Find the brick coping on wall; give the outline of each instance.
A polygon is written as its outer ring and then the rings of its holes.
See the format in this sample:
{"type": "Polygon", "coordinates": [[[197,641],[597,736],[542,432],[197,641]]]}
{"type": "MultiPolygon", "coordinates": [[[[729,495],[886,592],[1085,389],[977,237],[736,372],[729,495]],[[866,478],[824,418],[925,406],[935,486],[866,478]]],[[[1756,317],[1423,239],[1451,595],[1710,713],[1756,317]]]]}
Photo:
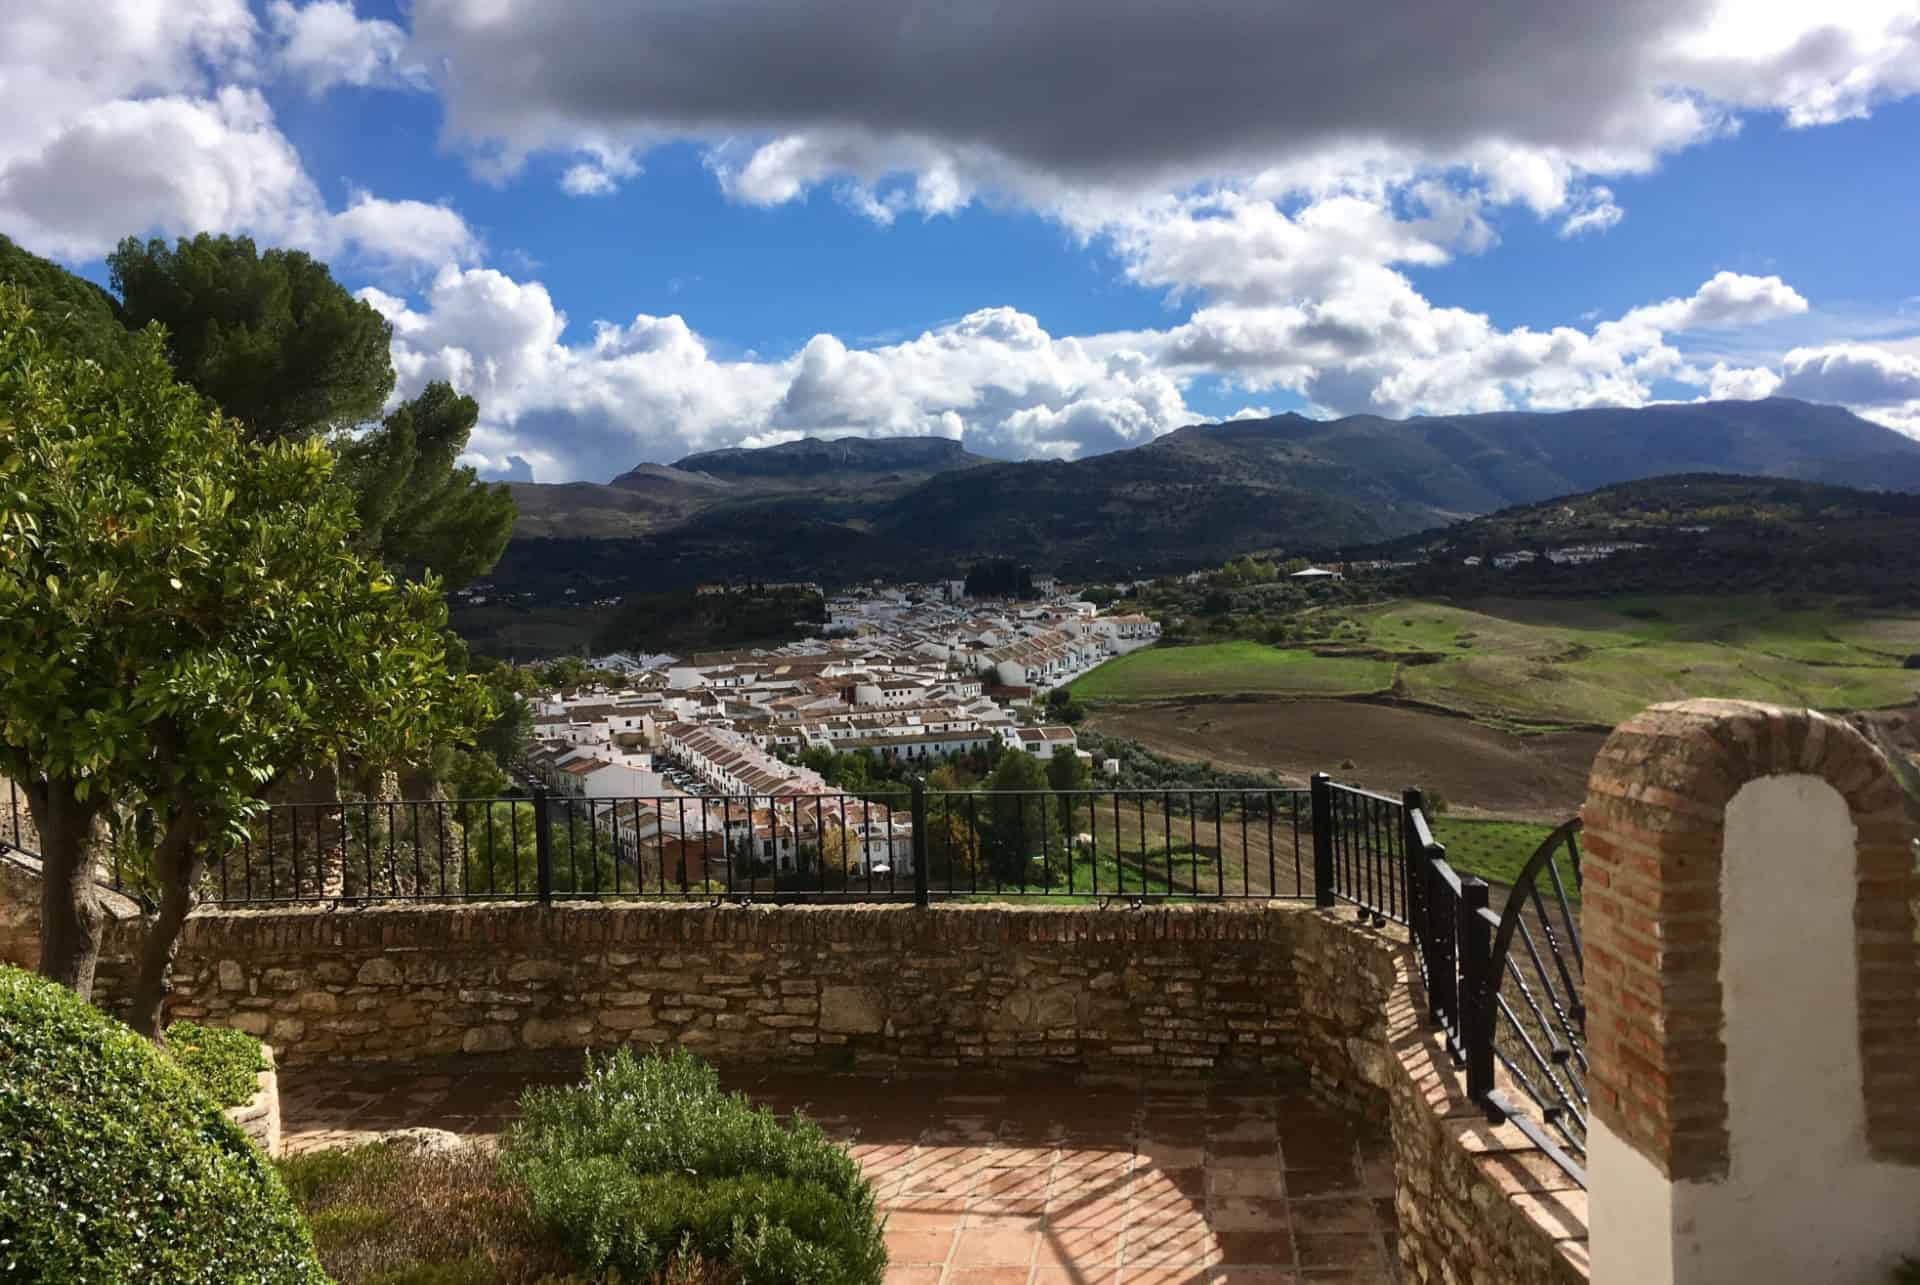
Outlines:
{"type": "MultiPolygon", "coordinates": [[[[1421,1013],[1425,1005],[1405,930],[1369,927],[1340,912],[1281,902],[1143,907],[964,905],[711,906],[628,902],[595,904],[482,903],[197,911],[184,929],[169,1016],[247,1029],[278,1045],[279,1061],[405,1062],[541,1055],[613,1044],[681,1044],[714,1059],[906,1070],[1059,1068],[1155,1075],[1243,1071],[1304,1076],[1322,1098],[1392,1131],[1402,1252],[1412,1280],[1489,1278],[1526,1285],[1568,1285],[1585,1280],[1585,1200],[1513,1126],[1486,1125],[1421,1013]]],[[[128,973],[141,924],[111,924],[100,968],[100,999],[112,1004],[128,973]]]]}

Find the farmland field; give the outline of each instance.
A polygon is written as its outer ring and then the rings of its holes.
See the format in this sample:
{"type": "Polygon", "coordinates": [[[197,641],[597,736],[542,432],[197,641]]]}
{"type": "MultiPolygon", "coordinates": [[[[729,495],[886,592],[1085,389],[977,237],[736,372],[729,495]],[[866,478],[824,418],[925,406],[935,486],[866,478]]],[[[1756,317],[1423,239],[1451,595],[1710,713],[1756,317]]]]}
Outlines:
{"type": "Polygon", "coordinates": [[[1122,701],[1233,694],[1268,694],[1336,696],[1385,691],[1392,683],[1394,667],[1391,661],[1366,658],[1326,658],[1307,651],[1276,648],[1253,642],[1240,641],[1171,648],[1153,647],[1111,660],[1073,682],[1072,691],[1078,699],[1093,701],[1122,701]]]}
{"type": "Polygon", "coordinates": [[[1747,595],[1545,600],[1401,601],[1309,612],[1296,619],[1318,637],[1287,649],[1246,642],[1148,649],[1107,663],[1076,680],[1071,692],[1091,707],[1090,730],[1134,739],[1160,752],[1302,780],[1316,770],[1390,794],[1411,784],[1441,790],[1466,817],[1558,822],[1580,806],[1589,767],[1606,730],[1651,703],[1694,696],[1743,698],[1841,711],[1892,709],[1920,698],[1920,669],[1904,668],[1906,657],[1920,652],[1920,614],[1864,611],[1849,605],[1747,595]]]}
{"type": "Polygon", "coordinates": [[[1920,643],[1920,618],[1831,607],[1784,606],[1765,596],[1714,597],[1620,598],[1581,601],[1487,600],[1461,604],[1405,601],[1306,615],[1300,621],[1324,635],[1317,643],[1286,649],[1245,642],[1148,649],[1104,664],[1073,683],[1075,698],[1095,704],[1199,696],[1240,695],[1307,697],[1347,696],[1386,691],[1413,702],[1465,714],[1487,725],[1525,731],[1610,727],[1648,704],[1692,696],[1741,698],[1837,710],[1871,709],[1910,703],[1920,694],[1920,671],[1903,668],[1903,661],[1920,643]]]}

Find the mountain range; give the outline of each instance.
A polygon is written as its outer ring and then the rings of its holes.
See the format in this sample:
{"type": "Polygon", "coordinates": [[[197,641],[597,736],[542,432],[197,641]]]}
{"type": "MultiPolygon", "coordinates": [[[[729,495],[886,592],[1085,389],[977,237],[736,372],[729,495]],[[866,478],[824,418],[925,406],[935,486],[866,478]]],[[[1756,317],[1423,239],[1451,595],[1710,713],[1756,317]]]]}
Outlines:
{"type": "Polygon", "coordinates": [[[1010,556],[1071,575],[1104,576],[1209,565],[1249,551],[1317,552],[1371,543],[1519,505],[1644,478],[1689,472],[1767,476],[1880,490],[1920,491],[1920,442],[1836,407],[1774,399],[1390,420],[1372,415],[1320,421],[1294,414],[1185,427],[1137,447],[1070,461],[993,461],[968,453],[957,442],[931,438],[803,440],[765,448],[713,451],[665,465],[643,465],[605,484],[515,485],[521,520],[497,579],[518,580],[520,570],[589,575],[613,553],[629,577],[663,587],[710,578],[849,578],[941,575],[981,556],[1010,556]]]}

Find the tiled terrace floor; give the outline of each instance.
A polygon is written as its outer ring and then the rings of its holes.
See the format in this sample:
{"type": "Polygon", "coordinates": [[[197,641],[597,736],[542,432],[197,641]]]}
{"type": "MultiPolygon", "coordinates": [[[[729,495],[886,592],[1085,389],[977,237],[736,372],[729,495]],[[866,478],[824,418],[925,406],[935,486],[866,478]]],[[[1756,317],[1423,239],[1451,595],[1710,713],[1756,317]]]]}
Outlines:
{"type": "MultiPolygon", "coordinates": [[[[891,1285],[1367,1285],[1396,1281],[1391,1160],[1384,1140],[1362,1139],[1348,1122],[1293,1091],[1247,1082],[1085,1083],[1066,1078],[876,1077],[798,1072],[727,1077],[730,1084],[781,1113],[802,1108],[847,1141],[873,1181],[886,1216],[891,1285]]],[[[289,1150],[346,1145],[380,1130],[424,1125],[469,1134],[495,1134],[511,1119],[519,1090],[531,1083],[572,1080],[571,1074],[347,1072],[331,1068],[291,1068],[281,1073],[284,1128],[289,1150]]]]}

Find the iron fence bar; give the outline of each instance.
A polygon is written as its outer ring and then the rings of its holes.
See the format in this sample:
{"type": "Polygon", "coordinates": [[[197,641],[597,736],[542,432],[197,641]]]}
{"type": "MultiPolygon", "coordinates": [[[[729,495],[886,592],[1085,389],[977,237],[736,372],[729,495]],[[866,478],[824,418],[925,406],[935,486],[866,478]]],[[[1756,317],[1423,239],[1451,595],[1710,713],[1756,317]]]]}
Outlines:
{"type": "Polygon", "coordinates": [[[535,790],[533,806],[536,872],[536,896],[541,903],[548,904],[552,901],[553,881],[550,818],[550,798],[545,788],[535,790]]]}
{"type": "MultiPolygon", "coordinates": [[[[1557,1034],[1551,1025],[1542,1020],[1542,1030],[1556,1042],[1556,1053],[1562,1047],[1578,1059],[1583,1071],[1587,1069],[1586,1059],[1581,1049],[1581,1040],[1575,1033],[1569,1016],[1545,969],[1531,932],[1523,919],[1518,924],[1518,932],[1560,1029],[1557,1034]],[[1561,1035],[1565,1036],[1565,1045],[1560,1044],[1561,1035]]],[[[1525,991],[1525,984],[1515,968],[1514,975],[1525,991]]],[[[1513,962],[1509,953],[1508,963],[1513,962]]]]}
{"type": "Polygon", "coordinates": [[[1313,837],[1316,905],[1324,908],[1333,906],[1335,888],[1333,834],[1333,803],[1330,775],[1318,772],[1311,778],[1310,791],[1312,831],[1313,837]]]}
{"type": "MultiPolygon", "coordinates": [[[[1575,1092],[1562,1082],[1551,1054],[1543,1053],[1504,995],[1496,995],[1496,1006],[1545,1079],[1552,1087],[1555,1095],[1563,1106],[1571,1109],[1575,1092]]],[[[1528,1094],[1543,1108],[1549,1107],[1546,1096],[1533,1088],[1530,1082],[1526,1085],[1528,1094]]],[[[1540,1029],[1547,1030],[1543,1022],[1540,1029]]]]}

